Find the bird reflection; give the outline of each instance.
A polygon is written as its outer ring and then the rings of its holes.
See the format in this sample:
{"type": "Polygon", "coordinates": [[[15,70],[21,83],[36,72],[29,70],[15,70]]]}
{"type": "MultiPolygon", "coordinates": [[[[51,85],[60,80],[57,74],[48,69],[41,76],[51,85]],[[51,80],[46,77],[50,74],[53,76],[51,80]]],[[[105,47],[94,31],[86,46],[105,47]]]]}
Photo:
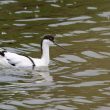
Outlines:
{"type": "Polygon", "coordinates": [[[48,67],[38,67],[40,68],[35,68],[33,72],[31,72],[35,75],[33,77],[37,79],[39,78],[37,78],[39,74],[40,75],[42,79],[39,80],[41,81],[36,81],[36,83],[49,82],[53,82],[53,78],[50,74],[50,71],[48,67]]]}

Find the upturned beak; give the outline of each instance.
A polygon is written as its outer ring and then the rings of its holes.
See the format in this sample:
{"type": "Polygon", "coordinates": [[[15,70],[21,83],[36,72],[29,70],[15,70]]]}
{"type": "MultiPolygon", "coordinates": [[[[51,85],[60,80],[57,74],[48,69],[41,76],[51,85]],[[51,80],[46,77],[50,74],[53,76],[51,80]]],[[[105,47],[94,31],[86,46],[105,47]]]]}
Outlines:
{"type": "Polygon", "coordinates": [[[59,47],[65,50],[68,50],[58,44],[54,41],[53,43],[59,47]]]}

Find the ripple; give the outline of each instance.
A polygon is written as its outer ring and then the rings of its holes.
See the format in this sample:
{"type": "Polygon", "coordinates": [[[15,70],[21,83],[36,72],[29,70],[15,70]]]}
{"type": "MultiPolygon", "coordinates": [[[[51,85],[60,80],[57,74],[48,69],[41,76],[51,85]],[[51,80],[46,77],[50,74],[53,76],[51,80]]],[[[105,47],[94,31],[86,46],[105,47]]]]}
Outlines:
{"type": "Polygon", "coordinates": [[[86,71],[76,72],[78,73],[73,73],[74,76],[95,76],[104,74],[108,74],[110,71],[104,70],[84,70],[86,71]]]}
{"type": "Polygon", "coordinates": [[[14,48],[8,47],[4,47],[4,49],[6,49],[8,51],[15,53],[22,54],[20,53],[24,54],[23,53],[25,54],[29,52],[27,51],[24,52],[23,48],[14,48]]]}
{"type": "Polygon", "coordinates": [[[15,43],[17,41],[15,40],[0,40],[0,42],[5,43],[15,43]]]}
{"type": "Polygon", "coordinates": [[[101,17],[106,17],[106,18],[110,17],[110,12],[103,12],[99,14],[97,15],[101,17]]]}
{"type": "Polygon", "coordinates": [[[34,18],[28,19],[24,19],[14,20],[17,21],[25,21],[23,22],[27,21],[25,22],[32,21],[43,21],[47,20],[45,21],[52,20],[56,20],[61,21],[67,18],[63,17],[58,17],[56,18],[34,18]]]}
{"type": "Polygon", "coordinates": [[[1,2],[0,0],[0,5],[2,5],[12,3],[18,2],[14,0],[2,0],[1,2]]]}
{"type": "Polygon", "coordinates": [[[22,102],[25,104],[31,104],[29,105],[35,104],[33,105],[38,104],[45,104],[49,102],[48,100],[35,99],[27,99],[22,102]]]}
{"type": "Polygon", "coordinates": [[[72,46],[72,44],[66,43],[60,43],[62,44],[58,44],[63,47],[66,46],[72,46]]]}
{"type": "Polygon", "coordinates": [[[24,38],[32,38],[34,36],[29,35],[25,35],[24,38]]]}
{"type": "Polygon", "coordinates": [[[109,36],[110,34],[110,32],[106,32],[108,33],[103,33],[100,35],[105,35],[109,36]]]}
{"type": "Polygon", "coordinates": [[[90,39],[79,40],[71,41],[74,42],[94,42],[100,40],[96,38],[88,38],[90,39]]]}
{"type": "Polygon", "coordinates": [[[86,24],[91,23],[89,24],[93,23],[91,24],[96,23],[95,21],[87,20],[86,21],[80,20],[73,20],[75,21],[70,20],[70,21],[61,22],[61,23],[50,24],[47,26],[54,27],[63,26],[75,24],[82,23],[88,23],[86,24]]]}
{"type": "MultiPolygon", "coordinates": [[[[76,36],[78,34],[82,34],[89,33],[87,31],[77,30],[75,31],[71,31],[63,34],[63,36],[76,36]]],[[[74,41],[73,40],[73,42],[74,42],[74,41]]]]}
{"type": "Polygon", "coordinates": [[[33,18],[29,19],[25,19],[15,20],[18,21],[39,21],[48,20],[52,20],[54,18],[33,18]]]}
{"type": "Polygon", "coordinates": [[[6,35],[8,33],[4,32],[1,32],[2,35],[6,35]]]}
{"type": "Polygon", "coordinates": [[[46,2],[50,3],[53,2],[51,3],[55,3],[59,0],[46,0],[46,2]]]}
{"type": "Polygon", "coordinates": [[[26,24],[12,24],[19,27],[26,26],[26,24]]]}
{"type": "Polygon", "coordinates": [[[102,39],[103,42],[110,44],[110,39],[102,39]]]}
{"type": "Polygon", "coordinates": [[[82,54],[88,56],[89,57],[96,58],[100,59],[107,58],[107,56],[103,55],[100,54],[92,51],[83,51],[82,54]]]}
{"type": "Polygon", "coordinates": [[[92,10],[97,10],[97,7],[87,7],[87,9],[92,10]]]}
{"type": "MultiPolygon", "coordinates": [[[[57,105],[55,108],[55,110],[73,110],[78,109],[75,107],[70,107],[62,105],[57,105]],[[74,108],[75,109],[73,109],[73,108],[74,108]]],[[[48,110],[48,109],[47,108],[47,110],[48,110]]]]}
{"type": "Polygon", "coordinates": [[[110,56],[110,52],[98,52],[104,55],[110,56]]]}
{"type": "Polygon", "coordinates": [[[36,6],[36,10],[32,11],[28,10],[27,11],[27,7],[25,7],[26,9],[24,10],[16,11],[15,14],[28,14],[40,12],[39,8],[40,7],[36,6]]]}
{"type": "Polygon", "coordinates": [[[77,34],[81,34],[88,33],[86,31],[78,30],[74,31],[70,32],[72,33],[77,34]]]}
{"type": "MultiPolygon", "coordinates": [[[[19,44],[22,46],[22,50],[32,51],[36,51],[37,49],[31,45],[23,44],[19,44]]],[[[30,37],[32,36],[27,36],[30,37]]]]}
{"type": "Polygon", "coordinates": [[[21,80],[25,80],[22,78],[18,78],[15,76],[16,77],[12,76],[1,76],[0,78],[0,82],[13,82],[21,80]]]}
{"type": "Polygon", "coordinates": [[[14,100],[8,100],[8,103],[12,105],[17,106],[25,107],[32,108],[32,107],[26,104],[24,104],[20,101],[14,100]]]}
{"type": "Polygon", "coordinates": [[[56,4],[51,4],[52,7],[56,7],[57,8],[62,7],[60,5],[56,4]]]}
{"type": "Polygon", "coordinates": [[[19,14],[26,13],[33,13],[33,11],[21,10],[23,11],[16,11],[15,14],[19,14]]]}
{"type": "Polygon", "coordinates": [[[0,104],[0,106],[1,110],[16,110],[18,109],[14,106],[6,104],[0,104]]]}
{"type": "Polygon", "coordinates": [[[104,90],[108,90],[109,92],[110,88],[110,87],[106,87],[108,88],[104,88],[104,90]]]}
{"type": "Polygon", "coordinates": [[[68,21],[67,22],[63,22],[54,24],[50,24],[47,26],[54,27],[62,26],[69,25],[79,23],[81,23],[81,21],[70,21],[72,22],[68,21]]]}
{"type": "Polygon", "coordinates": [[[79,20],[77,21],[86,20],[91,18],[93,17],[87,16],[83,16],[85,15],[77,17],[70,18],[67,20],[79,20]]]}
{"type": "Polygon", "coordinates": [[[110,107],[104,106],[100,106],[97,108],[93,110],[110,110],[110,107]]]}
{"type": "Polygon", "coordinates": [[[77,62],[86,62],[86,60],[77,56],[73,55],[60,55],[60,57],[55,58],[56,60],[66,63],[71,63],[72,61],[77,62]]]}
{"type": "Polygon", "coordinates": [[[91,101],[84,98],[86,97],[76,96],[75,96],[73,100],[74,101],[78,103],[93,103],[93,101],[91,101]]]}
{"type": "Polygon", "coordinates": [[[107,80],[105,81],[92,81],[84,82],[77,84],[73,85],[73,87],[88,87],[93,86],[106,85],[106,83],[110,83],[109,79],[107,82],[107,80]]]}
{"type": "Polygon", "coordinates": [[[27,35],[35,35],[39,33],[34,32],[26,32],[24,33],[24,32],[20,34],[27,35]]]}
{"type": "Polygon", "coordinates": [[[110,28],[102,27],[97,27],[95,28],[91,28],[90,31],[103,31],[110,30],[110,28]]]}

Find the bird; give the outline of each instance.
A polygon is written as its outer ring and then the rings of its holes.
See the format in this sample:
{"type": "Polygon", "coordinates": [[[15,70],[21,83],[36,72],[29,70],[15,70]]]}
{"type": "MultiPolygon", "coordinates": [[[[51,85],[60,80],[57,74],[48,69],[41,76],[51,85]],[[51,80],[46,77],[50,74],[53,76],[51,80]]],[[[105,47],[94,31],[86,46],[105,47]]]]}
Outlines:
{"type": "Polygon", "coordinates": [[[30,67],[33,69],[36,67],[45,66],[49,66],[50,59],[49,48],[50,46],[54,44],[64,49],[64,48],[56,43],[54,39],[55,39],[54,36],[55,35],[46,35],[42,38],[41,43],[41,58],[33,58],[29,56],[22,55],[16,54],[18,53],[13,53],[6,50],[7,49],[0,48],[0,64],[4,65],[5,66],[12,67],[16,67],[21,68],[19,67],[23,68],[21,67],[25,68],[30,67]]]}

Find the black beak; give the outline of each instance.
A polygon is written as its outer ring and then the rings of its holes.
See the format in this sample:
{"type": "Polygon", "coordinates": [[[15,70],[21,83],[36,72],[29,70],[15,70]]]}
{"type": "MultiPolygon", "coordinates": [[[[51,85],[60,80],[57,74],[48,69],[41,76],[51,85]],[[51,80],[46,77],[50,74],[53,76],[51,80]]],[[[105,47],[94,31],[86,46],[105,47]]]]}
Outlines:
{"type": "Polygon", "coordinates": [[[68,50],[66,49],[55,42],[53,42],[54,44],[61,48],[65,50],[68,50]]]}

